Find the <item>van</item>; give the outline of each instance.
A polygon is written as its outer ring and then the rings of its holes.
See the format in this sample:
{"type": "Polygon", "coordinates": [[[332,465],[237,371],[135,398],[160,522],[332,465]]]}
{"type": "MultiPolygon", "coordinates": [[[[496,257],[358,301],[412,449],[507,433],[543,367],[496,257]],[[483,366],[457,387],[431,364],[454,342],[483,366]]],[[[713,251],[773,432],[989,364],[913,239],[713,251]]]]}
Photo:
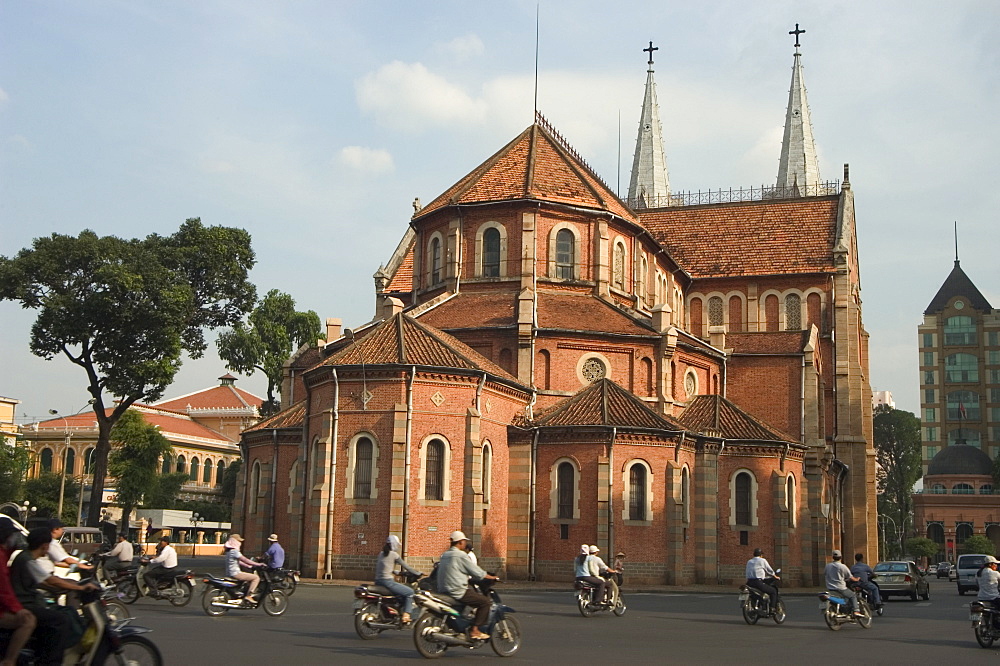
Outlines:
{"type": "Polygon", "coordinates": [[[104,533],[97,527],[65,527],[60,543],[67,553],[71,554],[75,552],[80,559],[87,559],[93,554],[101,550],[104,543],[104,533]]]}
{"type": "Polygon", "coordinates": [[[966,590],[978,591],[979,587],[978,580],[976,576],[985,563],[986,554],[965,554],[958,557],[956,568],[956,576],[958,591],[959,595],[964,595],[966,590]]]}

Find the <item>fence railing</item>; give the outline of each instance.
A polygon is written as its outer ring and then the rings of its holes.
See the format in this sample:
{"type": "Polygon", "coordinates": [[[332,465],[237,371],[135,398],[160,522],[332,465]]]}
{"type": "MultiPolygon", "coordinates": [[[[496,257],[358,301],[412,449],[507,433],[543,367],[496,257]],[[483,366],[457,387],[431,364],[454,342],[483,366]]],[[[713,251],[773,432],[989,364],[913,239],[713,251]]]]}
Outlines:
{"type": "Polygon", "coordinates": [[[680,192],[662,196],[652,197],[640,196],[626,200],[629,206],[635,210],[673,206],[686,206],[725,203],[748,202],[834,195],[840,193],[840,180],[835,180],[804,186],[799,185],[791,186],[761,185],[760,187],[746,187],[701,191],[680,192]]]}

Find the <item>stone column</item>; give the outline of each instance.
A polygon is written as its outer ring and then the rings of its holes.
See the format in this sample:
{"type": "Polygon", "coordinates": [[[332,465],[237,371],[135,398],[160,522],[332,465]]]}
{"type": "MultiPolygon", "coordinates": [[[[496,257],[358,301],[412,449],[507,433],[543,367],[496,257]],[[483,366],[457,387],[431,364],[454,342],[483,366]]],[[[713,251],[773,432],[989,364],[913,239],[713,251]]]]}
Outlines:
{"type": "Polygon", "coordinates": [[[692,513],[692,526],[694,530],[695,548],[695,575],[697,583],[717,584],[719,579],[718,552],[717,542],[719,525],[718,500],[719,487],[718,470],[718,457],[720,446],[719,442],[700,440],[696,445],[694,477],[693,489],[696,496],[692,513]]]}

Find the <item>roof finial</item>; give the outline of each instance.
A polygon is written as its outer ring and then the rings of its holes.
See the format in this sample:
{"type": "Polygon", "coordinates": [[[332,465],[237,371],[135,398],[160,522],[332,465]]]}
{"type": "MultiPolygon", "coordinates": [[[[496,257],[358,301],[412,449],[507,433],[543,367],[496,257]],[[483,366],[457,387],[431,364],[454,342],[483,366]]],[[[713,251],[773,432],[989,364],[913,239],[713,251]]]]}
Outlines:
{"type": "Polygon", "coordinates": [[[954,231],[955,253],[955,265],[959,267],[959,252],[958,247],[957,224],[957,220],[954,223],[954,231]]]}
{"type": "Polygon", "coordinates": [[[653,52],[659,48],[654,46],[651,40],[648,48],[643,49],[644,52],[648,52],[649,54],[648,65],[652,71],[652,66],[654,62],[653,59],[653,52]]]}
{"type": "Polygon", "coordinates": [[[799,35],[807,32],[803,29],[800,29],[798,22],[795,25],[795,30],[789,32],[788,34],[795,36],[795,42],[796,54],[800,46],[799,35]]]}

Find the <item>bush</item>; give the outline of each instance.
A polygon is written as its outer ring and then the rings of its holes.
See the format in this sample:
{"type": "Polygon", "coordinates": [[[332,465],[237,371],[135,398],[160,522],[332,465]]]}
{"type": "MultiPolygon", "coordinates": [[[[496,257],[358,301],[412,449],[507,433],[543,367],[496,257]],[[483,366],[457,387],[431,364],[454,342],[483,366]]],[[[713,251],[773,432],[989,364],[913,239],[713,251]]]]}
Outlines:
{"type": "Polygon", "coordinates": [[[979,553],[991,555],[995,555],[995,547],[992,541],[988,538],[982,535],[973,535],[967,539],[960,547],[960,552],[964,554],[969,553],[979,553]]]}

